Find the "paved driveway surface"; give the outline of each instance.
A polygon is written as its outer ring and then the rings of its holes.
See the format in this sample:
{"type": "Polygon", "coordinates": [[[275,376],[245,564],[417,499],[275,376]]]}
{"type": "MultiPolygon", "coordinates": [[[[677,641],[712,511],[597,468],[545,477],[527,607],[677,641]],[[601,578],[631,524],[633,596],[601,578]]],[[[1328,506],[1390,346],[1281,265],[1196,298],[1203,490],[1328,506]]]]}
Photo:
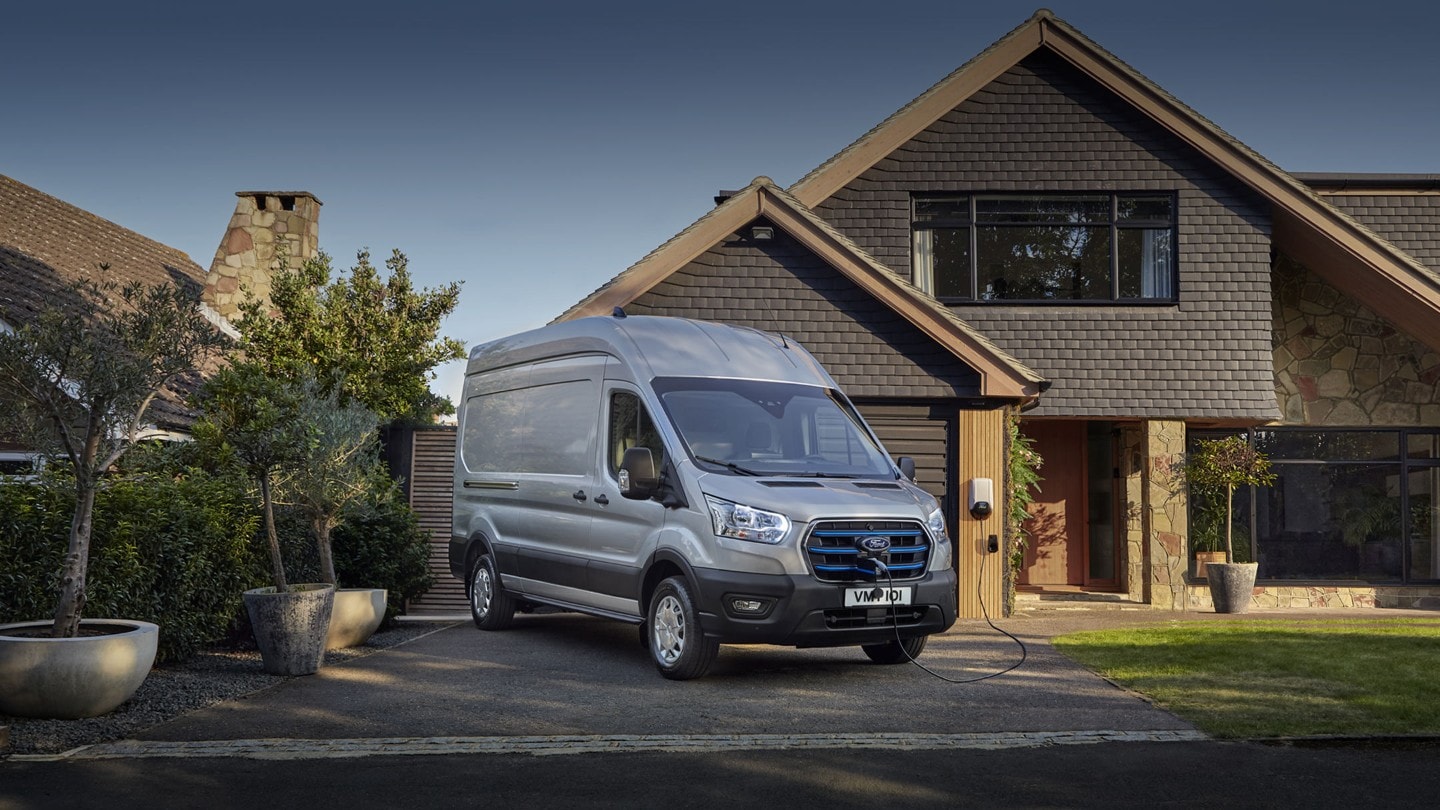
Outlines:
{"type": "MultiPolygon", "coordinates": [[[[759,646],[724,646],[709,676],[688,682],[669,682],[655,672],[633,626],[572,614],[522,616],[513,630],[485,633],[464,622],[403,645],[179,718],[138,735],[143,740],[328,739],[399,737],[673,734],[871,734],[889,732],[952,734],[1022,731],[1137,730],[1191,730],[1191,726],[1062,658],[1045,640],[1055,628],[1049,623],[1012,620],[1003,624],[1027,643],[1030,656],[1017,671],[973,684],[947,684],[910,665],[872,665],[858,648],[800,650],[759,646]]],[[[1019,659],[1020,647],[982,622],[963,622],[949,633],[932,639],[920,661],[952,680],[972,678],[1005,668],[1019,659]]]]}

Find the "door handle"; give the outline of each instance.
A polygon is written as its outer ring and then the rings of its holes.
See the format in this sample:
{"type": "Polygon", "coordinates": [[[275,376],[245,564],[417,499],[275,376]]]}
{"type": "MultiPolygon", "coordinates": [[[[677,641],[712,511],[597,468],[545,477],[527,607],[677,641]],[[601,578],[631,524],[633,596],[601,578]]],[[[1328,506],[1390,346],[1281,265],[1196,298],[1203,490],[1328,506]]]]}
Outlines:
{"type": "Polygon", "coordinates": [[[599,505],[603,506],[608,505],[609,501],[608,497],[603,493],[600,495],[595,497],[594,502],[599,505]]]}
{"type": "Polygon", "coordinates": [[[587,500],[587,496],[583,489],[574,493],[572,497],[576,500],[582,502],[587,500]]]}

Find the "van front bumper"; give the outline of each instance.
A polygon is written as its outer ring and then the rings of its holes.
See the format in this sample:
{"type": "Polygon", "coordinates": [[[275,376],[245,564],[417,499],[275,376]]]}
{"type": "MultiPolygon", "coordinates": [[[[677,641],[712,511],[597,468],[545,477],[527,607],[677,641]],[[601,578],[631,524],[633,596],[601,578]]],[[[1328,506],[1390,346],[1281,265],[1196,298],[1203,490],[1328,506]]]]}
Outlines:
{"type": "Polygon", "coordinates": [[[896,637],[909,638],[942,632],[954,624],[957,610],[957,577],[950,569],[929,572],[923,578],[894,581],[894,587],[911,589],[910,604],[891,607],[845,607],[845,585],[821,582],[809,576],[747,574],[708,569],[694,569],[701,623],[706,636],[717,638],[721,643],[762,643],[801,647],[846,646],[886,642],[896,637]],[[748,615],[734,607],[735,600],[762,603],[763,610],[748,615]]]}

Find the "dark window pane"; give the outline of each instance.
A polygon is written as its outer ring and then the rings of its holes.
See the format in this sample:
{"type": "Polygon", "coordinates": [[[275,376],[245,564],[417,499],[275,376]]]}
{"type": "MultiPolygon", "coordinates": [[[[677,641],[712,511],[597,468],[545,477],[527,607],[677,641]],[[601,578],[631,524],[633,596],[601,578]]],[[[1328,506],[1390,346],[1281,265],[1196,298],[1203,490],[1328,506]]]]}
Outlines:
{"type": "Polygon", "coordinates": [[[1260,430],[1255,433],[1256,447],[1273,460],[1370,461],[1398,461],[1399,431],[1352,431],[1334,430],[1318,431],[1296,430],[1260,430]]]}
{"type": "Polygon", "coordinates": [[[663,443],[646,409],[635,394],[627,392],[614,392],[611,399],[609,447],[609,465],[612,474],[617,474],[626,450],[636,447],[650,448],[657,470],[663,468],[665,456],[663,443]]]}
{"type": "Polygon", "coordinates": [[[1107,223],[1110,218],[1110,200],[1109,195],[1064,196],[1005,195],[976,196],[976,222],[985,222],[1074,224],[1079,223],[1107,223]]]}
{"type": "Polygon", "coordinates": [[[1273,466],[1277,476],[1274,486],[1257,488],[1257,510],[1259,578],[1269,579],[1359,579],[1381,581],[1398,580],[1402,575],[1399,470],[1397,465],[1315,465],[1279,463],[1273,466]]]}
{"type": "Polygon", "coordinates": [[[1414,580],[1431,580],[1440,579],[1440,466],[1428,466],[1412,470],[1409,476],[1409,506],[1407,518],[1410,556],[1409,577],[1414,580]]]}
{"type": "Polygon", "coordinates": [[[936,229],[931,231],[931,242],[933,277],[933,294],[938,298],[967,298],[971,297],[970,276],[970,244],[969,229],[936,229]]]}
{"type": "Polygon", "coordinates": [[[1167,224],[1173,221],[1172,212],[1172,198],[1168,196],[1151,197],[1137,196],[1122,196],[1117,199],[1117,207],[1118,221],[1122,223],[1134,221],[1141,221],[1167,224]]]}
{"type": "Polygon", "coordinates": [[[1423,433],[1412,431],[1408,437],[1408,457],[1412,459],[1440,459],[1440,433],[1423,433]]]}
{"type": "Polygon", "coordinates": [[[969,197],[962,197],[916,199],[914,204],[916,221],[923,222],[944,220],[949,221],[969,221],[969,197]]]}
{"type": "Polygon", "coordinates": [[[984,300],[1077,300],[1110,298],[1110,229],[1103,227],[1062,227],[1052,226],[1006,227],[991,226],[977,228],[977,269],[980,298],[984,300]]]}
{"type": "Polygon", "coordinates": [[[1174,297],[1174,271],[1170,229],[1120,229],[1117,233],[1117,246],[1120,286],[1118,295],[1122,298],[1168,299],[1174,297]]]}

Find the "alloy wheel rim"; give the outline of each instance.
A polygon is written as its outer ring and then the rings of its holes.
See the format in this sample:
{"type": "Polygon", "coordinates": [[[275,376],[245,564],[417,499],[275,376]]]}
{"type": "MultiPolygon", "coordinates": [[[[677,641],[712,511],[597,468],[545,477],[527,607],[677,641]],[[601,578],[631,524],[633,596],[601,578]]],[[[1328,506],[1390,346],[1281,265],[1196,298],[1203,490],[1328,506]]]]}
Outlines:
{"type": "Polygon", "coordinates": [[[685,639],[684,617],[679,601],[672,595],[666,594],[660,601],[656,607],[652,630],[655,652],[659,661],[666,666],[673,665],[683,655],[685,639]]]}
{"type": "Polygon", "coordinates": [[[488,568],[482,565],[477,571],[472,588],[472,606],[479,615],[483,616],[488,615],[492,594],[492,587],[488,568]]]}

